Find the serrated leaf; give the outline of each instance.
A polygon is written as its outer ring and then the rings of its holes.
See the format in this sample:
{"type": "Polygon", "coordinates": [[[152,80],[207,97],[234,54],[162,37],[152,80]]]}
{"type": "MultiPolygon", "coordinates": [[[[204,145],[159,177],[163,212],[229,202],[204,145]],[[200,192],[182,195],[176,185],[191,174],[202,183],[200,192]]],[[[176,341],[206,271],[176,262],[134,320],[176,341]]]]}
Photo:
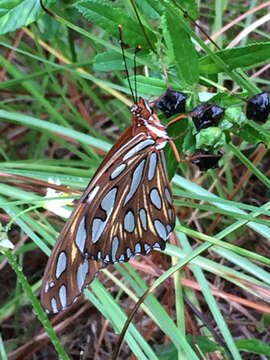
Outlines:
{"type": "MultiPolygon", "coordinates": [[[[74,4],[74,5],[79,12],[90,21],[105,30],[110,34],[115,37],[119,39],[118,25],[121,24],[123,28],[123,41],[129,45],[137,46],[140,45],[145,49],[148,49],[147,41],[141,29],[137,20],[133,20],[127,13],[118,8],[113,4],[103,1],[103,2],[96,0],[81,0],[74,4]]],[[[156,42],[156,36],[150,29],[145,27],[146,32],[148,37],[152,44],[156,42]]]]}
{"type": "Polygon", "coordinates": [[[179,4],[188,14],[194,20],[198,19],[199,14],[198,7],[198,1],[196,0],[179,0],[175,2],[179,4]]]}
{"type": "MultiPolygon", "coordinates": [[[[42,13],[41,9],[40,2],[36,0],[2,0],[0,5],[1,7],[0,14],[0,34],[3,34],[14,31],[17,29],[30,24],[38,19],[42,13]]],[[[48,6],[47,3],[46,1],[46,6],[48,6]]]]}
{"type": "MultiPolygon", "coordinates": [[[[254,67],[261,63],[265,62],[270,59],[270,42],[265,42],[263,43],[258,43],[236,48],[222,50],[215,53],[218,56],[229,66],[232,71],[237,68],[250,67],[254,67]]],[[[219,68],[217,64],[213,62],[212,58],[208,55],[199,60],[200,75],[211,75],[216,74],[224,70],[219,68]]]]}
{"type": "Polygon", "coordinates": [[[147,2],[144,0],[135,0],[136,5],[138,8],[143,14],[145,16],[155,20],[159,19],[162,12],[162,6],[159,0],[148,0],[147,2]]]}
{"type": "Polygon", "coordinates": [[[162,23],[164,38],[170,54],[173,57],[177,71],[181,78],[186,84],[191,86],[195,85],[198,81],[199,77],[199,72],[198,59],[195,47],[189,35],[181,25],[181,21],[184,21],[179,10],[173,7],[169,2],[165,1],[166,6],[164,15],[162,23]]]}

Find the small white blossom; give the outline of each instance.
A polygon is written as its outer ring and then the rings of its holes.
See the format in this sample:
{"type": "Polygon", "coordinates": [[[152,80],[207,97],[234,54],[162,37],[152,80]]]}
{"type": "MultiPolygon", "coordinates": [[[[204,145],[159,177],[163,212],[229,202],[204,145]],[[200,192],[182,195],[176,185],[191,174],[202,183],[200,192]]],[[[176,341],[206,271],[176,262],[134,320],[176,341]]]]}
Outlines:
{"type": "MultiPolygon", "coordinates": [[[[51,200],[45,200],[43,204],[43,207],[52,212],[62,217],[67,218],[70,216],[72,211],[65,208],[64,206],[70,203],[70,199],[61,199],[61,198],[64,194],[64,193],[48,187],[46,192],[45,199],[48,198],[52,198],[59,197],[59,199],[51,200]]],[[[60,179],[53,180],[55,179],[49,177],[48,181],[49,183],[57,185],[61,185],[60,179]]]]}
{"type": "Polygon", "coordinates": [[[1,225],[0,230],[0,253],[4,253],[5,250],[9,249],[13,249],[14,247],[13,243],[8,239],[7,234],[3,229],[1,225]]]}

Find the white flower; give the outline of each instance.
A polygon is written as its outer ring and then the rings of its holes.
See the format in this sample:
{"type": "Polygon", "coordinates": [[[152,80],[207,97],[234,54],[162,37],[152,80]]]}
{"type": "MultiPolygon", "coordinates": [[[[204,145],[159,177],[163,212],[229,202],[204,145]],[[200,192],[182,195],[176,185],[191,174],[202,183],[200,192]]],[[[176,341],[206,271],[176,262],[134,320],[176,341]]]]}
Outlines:
{"type": "MultiPolygon", "coordinates": [[[[65,204],[66,205],[70,203],[70,199],[60,199],[64,194],[64,193],[48,187],[46,192],[45,199],[48,198],[52,198],[59,197],[59,199],[51,200],[45,200],[43,204],[43,207],[52,212],[62,217],[67,218],[71,215],[71,210],[65,208],[65,204]]],[[[48,181],[49,183],[57,185],[61,185],[61,183],[60,179],[53,180],[55,179],[49,177],[48,181]]]]}
{"type": "Polygon", "coordinates": [[[8,239],[7,234],[3,229],[3,228],[0,222],[0,253],[4,253],[5,250],[9,249],[13,249],[14,247],[13,243],[8,239]]]}

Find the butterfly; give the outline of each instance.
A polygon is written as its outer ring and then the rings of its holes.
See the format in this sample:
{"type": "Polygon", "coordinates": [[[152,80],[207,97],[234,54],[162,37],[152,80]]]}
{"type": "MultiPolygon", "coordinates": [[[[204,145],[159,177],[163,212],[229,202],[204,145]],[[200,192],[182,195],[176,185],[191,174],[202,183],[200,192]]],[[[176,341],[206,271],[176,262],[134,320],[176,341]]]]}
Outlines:
{"type": "Polygon", "coordinates": [[[86,189],[66,224],[62,230],[50,257],[44,275],[41,293],[41,301],[47,313],[56,313],[63,310],[76,301],[82,292],[91,282],[99,271],[107,265],[125,261],[136,255],[146,255],[153,249],[163,250],[175,226],[175,215],[171,188],[168,177],[165,157],[163,149],[168,142],[174,145],[168,135],[165,127],[160,121],[150,105],[145,99],[141,98],[131,108],[132,124],[122,135],[105,157],[86,189]]]}

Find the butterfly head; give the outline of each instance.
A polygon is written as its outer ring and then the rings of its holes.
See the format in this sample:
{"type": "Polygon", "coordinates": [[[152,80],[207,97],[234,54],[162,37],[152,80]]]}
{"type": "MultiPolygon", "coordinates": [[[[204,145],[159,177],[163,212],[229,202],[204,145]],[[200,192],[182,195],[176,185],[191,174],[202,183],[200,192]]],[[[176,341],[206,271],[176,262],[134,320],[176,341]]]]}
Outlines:
{"type": "Polygon", "coordinates": [[[153,113],[153,109],[151,108],[149,104],[145,99],[141,98],[140,98],[138,103],[134,104],[131,108],[131,112],[134,117],[139,118],[146,119],[146,120],[150,118],[153,113]]]}

